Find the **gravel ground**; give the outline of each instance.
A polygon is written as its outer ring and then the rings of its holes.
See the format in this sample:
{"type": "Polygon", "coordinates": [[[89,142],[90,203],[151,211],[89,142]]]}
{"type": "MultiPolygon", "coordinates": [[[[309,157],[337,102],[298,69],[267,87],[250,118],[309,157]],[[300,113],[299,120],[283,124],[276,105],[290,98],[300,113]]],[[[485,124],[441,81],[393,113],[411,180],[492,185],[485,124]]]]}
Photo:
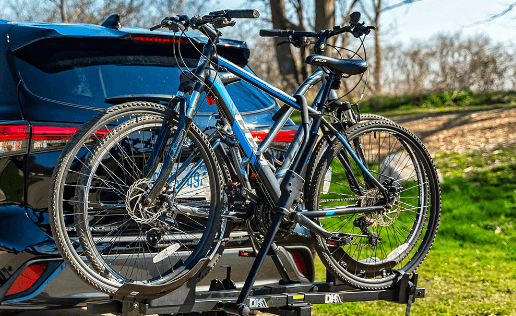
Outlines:
{"type": "Polygon", "coordinates": [[[516,108],[503,108],[481,111],[470,111],[441,114],[396,117],[391,119],[404,126],[419,136],[429,151],[433,155],[440,150],[447,152],[462,151],[479,151],[486,152],[491,151],[498,147],[503,147],[512,145],[516,145],[516,108]]]}

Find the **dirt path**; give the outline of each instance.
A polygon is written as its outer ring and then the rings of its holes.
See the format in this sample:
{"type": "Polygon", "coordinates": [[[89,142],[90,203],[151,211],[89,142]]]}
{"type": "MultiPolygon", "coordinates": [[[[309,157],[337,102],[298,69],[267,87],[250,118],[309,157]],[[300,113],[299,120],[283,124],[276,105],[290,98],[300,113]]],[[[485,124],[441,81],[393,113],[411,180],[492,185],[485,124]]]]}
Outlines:
{"type": "Polygon", "coordinates": [[[451,113],[396,117],[392,119],[415,133],[422,139],[424,144],[433,155],[440,150],[447,152],[456,151],[480,151],[484,152],[491,151],[498,147],[505,146],[516,145],[516,108],[503,108],[497,109],[478,111],[468,111],[451,113]]]}

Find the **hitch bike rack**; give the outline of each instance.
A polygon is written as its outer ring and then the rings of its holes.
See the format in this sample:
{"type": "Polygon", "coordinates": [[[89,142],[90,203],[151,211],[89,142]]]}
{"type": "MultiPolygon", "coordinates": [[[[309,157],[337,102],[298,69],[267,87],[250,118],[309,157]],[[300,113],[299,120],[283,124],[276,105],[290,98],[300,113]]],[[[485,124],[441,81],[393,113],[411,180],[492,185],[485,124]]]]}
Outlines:
{"type": "MultiPolygon", "coordinates": [[[[253,288],[245,303],[252,312],[256,310],[284,316],[310,316],[313,304],[332,304],[339,303],[382,300],[400,304],[406,304],[406,315],[410,314],[411,304],[418,298],[424,298],[426,289],[417,286],[418,274],[405,275],[391,288],[380,290],[358,290],[343,284],[327,271],[326,276],[326,282],[301,283],[253,288]]],[[[156,314],[172,314],[180,316],[223,316],[230,315],[221,309],[224,303],[235,302],[240,292],[235,286],[228,272],[228,276],[223,280],[212,280],[209,291],[196,293],[195,286],[195,276],[178,289],[159,297],[143,298],[134,293],[119,293],[109,301],[93,302],[88,303],[87,310],[90,315],[109,313],[120,314],[124,316],[130,316],[156,314]]]]}

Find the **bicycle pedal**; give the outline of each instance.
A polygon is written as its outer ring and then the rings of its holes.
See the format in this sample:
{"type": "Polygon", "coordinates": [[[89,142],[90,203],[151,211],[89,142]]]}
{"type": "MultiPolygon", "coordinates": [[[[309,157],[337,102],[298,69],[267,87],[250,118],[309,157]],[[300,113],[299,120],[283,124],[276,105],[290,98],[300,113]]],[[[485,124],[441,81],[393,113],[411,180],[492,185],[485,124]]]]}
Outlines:
{"type": "Polygon", "coordinates": [[[326,239],[326,243],[331,246],[335,246],[338,247],[350,244],[353,242],[353,238],[351,235],[344,233],[338,233],[326,239]]]}
{"type": "Polygon", "coordinates": [[[225,185],[225,191],[228,196],[233,197],[240,197],[242,196],[241,191],[242,193],[242,187],[240,183],[236,182],[230,182],[225,185]]]}

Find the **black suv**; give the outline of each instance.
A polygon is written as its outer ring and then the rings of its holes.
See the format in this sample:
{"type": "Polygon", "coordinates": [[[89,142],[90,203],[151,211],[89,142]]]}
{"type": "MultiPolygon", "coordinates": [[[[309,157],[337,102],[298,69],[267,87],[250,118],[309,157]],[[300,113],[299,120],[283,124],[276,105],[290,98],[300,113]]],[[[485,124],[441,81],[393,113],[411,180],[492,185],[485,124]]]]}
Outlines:
{"type": "MultiPolygon", "coordinates": [[[[151,100],[157,102],[167,102],[179,85],[180,72],[170,45],[179,45],[186,65],[195,66],[198,53],[206,39],[196,34],[189,34],[194,45],[186,38],[175,37],[169,32],[150,32],[144,29],[126,27],[120,28],[113,18],[100,25],[31,23],[18,23],[0,20],[0,303],[0,310],[23,308],[63,308],[77,305],[89,300],[106,298],[104,294],[92,290],[67,269],[56,248],[50,230],[47,210],[50,179],[61,149],[78,127],[98,112],[114,104],[137,100],[151,100]]],[[[245,82],[237,82],[228,75],[228,89],[247,124],[251,127],[257,140],[263,139],[272,123],[272,115],[280,108],[275,101],[245,82]]],[[[199,290],[207,289],[210,280],[215,278],[224,279],[226,271],[219,265],[231,264],[237,286],[243,284],[253,259],[244,257],[249,254],[244,234],[240,248],[227,249],[218,266],[198,286],[199,290]]],[[[284,247],[280,256],[291,276],[300,281],[313,280],[313,264],[311,254],[307,247],[284,247]]],[[[250,52],[244,41],[222,40],[218,48],[218,53],[240,65],[246,65],[250,52]]],[[[195,121],[201,128],[215,124],[215,106],[206,101],[195,121]]],[[[270,259],[266,266],[262,268],[258,284],[276,284],[280,278],[270,259]]],[[[291,141],[295,127],[290,121],[278,137],[277,149],[291,141]]]]}

